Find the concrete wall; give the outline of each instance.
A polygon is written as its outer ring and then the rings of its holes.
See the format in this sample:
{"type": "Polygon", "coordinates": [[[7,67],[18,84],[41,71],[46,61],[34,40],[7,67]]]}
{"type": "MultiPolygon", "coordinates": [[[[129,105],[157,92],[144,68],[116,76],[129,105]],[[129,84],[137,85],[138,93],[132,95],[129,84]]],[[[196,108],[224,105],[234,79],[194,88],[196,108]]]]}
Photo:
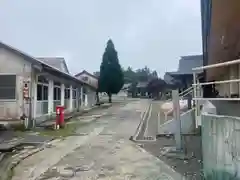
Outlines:
{"type": "Polygon", "coordinates": [[[24,79],[30,79],[31,81],[31,64],[23,59],[23,58],[5,49],[1,48],[0,49],[0,74],[3,73],[9,73],[16,74],[16,100],[10,100],[8,101],[4,100],[0,100],[0,119],[4,120],[9,119],[19,119],[22,115],[24,111],[25,105],[24,107],[23,96],[23,83],[24,79]]]}
{"type": "Polygon", "coordinates": [[[204,174],[207,179],[228,180],[233,179],[240,179],[240,160],[239,162],[240,154],[240,145],[239,141],[240,133],[240,118],[236,117],[222,116],[217,115],[203,114],[202,117],[203,121],[202,122],[202,140],[203,160],[203,164],[204,174]]]}

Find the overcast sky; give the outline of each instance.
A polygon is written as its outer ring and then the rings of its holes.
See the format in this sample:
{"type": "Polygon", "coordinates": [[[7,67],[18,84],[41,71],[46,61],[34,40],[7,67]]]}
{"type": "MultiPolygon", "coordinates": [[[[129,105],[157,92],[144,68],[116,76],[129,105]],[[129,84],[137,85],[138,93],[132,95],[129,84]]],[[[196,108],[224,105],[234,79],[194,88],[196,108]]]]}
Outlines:
{"type": "Polygon", "coordinates": [[[157,70],[160,75],[163,75],[165,71],[175,70],[177,68],[179,56],[186,55],[201,54],[201,35],[200,4],[199,0],[5,0],[0,2],[0,40],[34,56],[64,56],[67,62],[70,72],[77,73],[84,69],[90,72],[98,70],[100,65],[103,52],[108,39],[112,38],[119,55],[119,60],[122,66],[126,67],[131,65],[134,69],[143,67],[146,65],[153,70],[157,70]]]}

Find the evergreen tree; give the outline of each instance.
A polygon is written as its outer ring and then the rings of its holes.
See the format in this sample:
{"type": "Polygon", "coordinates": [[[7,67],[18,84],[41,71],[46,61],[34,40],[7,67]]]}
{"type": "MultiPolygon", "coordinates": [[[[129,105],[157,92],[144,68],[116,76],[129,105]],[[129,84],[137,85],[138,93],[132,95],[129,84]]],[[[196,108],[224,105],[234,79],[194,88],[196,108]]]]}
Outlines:
{"type": "Polygon", "coordinates": [[[100,68],[100,74],[98,82],[98,92],[107,92],[109,99],[110,104],[112,100],[111,101],[112,94],[117,94],[121,89],[124,83],[124,77],[121,66],[120,66],[118,58],[117,52],[111,39],[109,39],[106,46],[105,51],[102,58],[102,62],[100,68]]]}

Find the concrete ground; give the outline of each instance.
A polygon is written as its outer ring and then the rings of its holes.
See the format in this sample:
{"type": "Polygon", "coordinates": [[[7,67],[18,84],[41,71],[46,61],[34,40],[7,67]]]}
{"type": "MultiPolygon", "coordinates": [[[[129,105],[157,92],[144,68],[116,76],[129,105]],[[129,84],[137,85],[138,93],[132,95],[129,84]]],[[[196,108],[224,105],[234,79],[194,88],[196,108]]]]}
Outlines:
{"type": "MultiPolygon", "coordinates": [[[[202,160],[201,147],[201,138],[200,136],[196,136],[188,135],[190,136],[185,136],[184,135],[183,140],[187,154],[191,154],[192,157],[188,160],[185,160],[163,156],[163,152],[166,148],[173,147],[175,146],[175,142],[173,137],[158,137],[156,141],[142,142],[141,143],[141,144],[146,151],[157,157],[181,174],[187,176],[188,179],[193,180],[198,180],[202,179],[202,172],[201,174],[202,163],[201,158],[202,160]]],[[[151,116],[149,118],[147,122],[148,122],[146,134],[149,136],[153,136],[157,134],[157,115],[160,111],[160,107],[162,103],[161,101],[152,101],[152,107],[150,112],[151,116]]],[[[160,124],[164,123],[166,121],[160,121],[160,124]]]]}
{"type": "Polygon", "coordinates": [[[63,180],[67,179],[70,180],[81,179],[85,180],[90,179],[109,179],[113,180],[134,179],[144,180],[149,179],[164,180],[168,179],[175,180],[185,179],[181,175],[167,165],[162,161],[138,146],[138,145],[129,140],[129,137],[133,135],[140,121],[140,115],[145,110],[148,105],[148,100],[138,100],[136,101],[128,101],[126,105],[114,106],[104,111],[106,112],[104,116],[86,126],[84,126],[78,129],[75,135],[55,143],[50,147],[22,161],[14,170],[13,180],[48,180],[63,180]]]}

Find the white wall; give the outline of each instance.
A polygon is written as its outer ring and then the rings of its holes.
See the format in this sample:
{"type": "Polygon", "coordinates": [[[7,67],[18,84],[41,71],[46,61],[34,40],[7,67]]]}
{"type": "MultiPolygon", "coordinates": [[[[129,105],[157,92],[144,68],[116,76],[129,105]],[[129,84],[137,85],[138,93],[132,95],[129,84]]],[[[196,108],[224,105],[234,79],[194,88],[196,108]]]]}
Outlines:
{"type": "Polygon", "coordinates": [[[31,81],[31,64],[23,59],[22,57],[15,54],[5,49],[1,48],[0,49],[0,73],[9,73],[16,74],[16,100],[10,100],[8,101],[4,100],[0,100],[0,119],[19,119],[19,117],[23,114],[24,110],[23,93],[23,83],[24,79],[28,79],[28,77],[31,81]]]}
{"type": "Polygon", "coordinates": [[[88,77],[88,80],[86,81],[85,82],[90,85],[96,87],[97,87],[98,81],[97,79],[92,77],[92,76],[87,75],[89,74],[82,74],[79,76],[77,76],[77,78],[84,81],[84,78],[85,76],[88,77]]]}
{"type": "Polygon", "coordinates": [[[238,117],[218,116],[220,115],[203,114],[202,117],[203,118],[202,125],[203,123],[202,130],[202,142],[203,162],[203,166],[204,174],[210,178],[208,179],[220,179],[224,180],[233,179],[240,179],[240,161],[239,163],[240,147],[239,141],[240,133],[239,131],[240,127],[240,120],[238,117]]]}

